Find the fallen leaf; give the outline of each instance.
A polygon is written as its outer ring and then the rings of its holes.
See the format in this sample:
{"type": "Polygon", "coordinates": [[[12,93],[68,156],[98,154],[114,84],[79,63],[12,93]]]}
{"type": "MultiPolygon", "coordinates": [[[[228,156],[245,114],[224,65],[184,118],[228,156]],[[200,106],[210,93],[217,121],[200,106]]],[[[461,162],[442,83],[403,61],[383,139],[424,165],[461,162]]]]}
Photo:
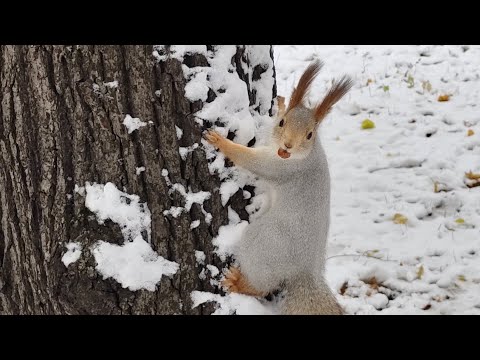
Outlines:
{"type": "Polygon", "coordinates": [[[433,306],[430,304],[425,305],[422,309],[423,310],[428,310],[433,306]]]}
{"type": "Polygon", "coordinates": [[[464,282],[466,281],[466,277],[463,275],[458,275],[458,280],[464,282]]]}
{"type": "Polygon", "coordinates": [[[475,134],[473,130],[471,129],[469,129],[467,133],[467,136],[473,136],[475,134]]]}
{"type": "Polygon", "coordinates": [[[458,224],[464,224],[465,222],[463,218],[459,218],[454,221],[458,224]]]}
{"type": "Polygon", "coordinates": [[[476,174],[470,171],[471,172],[465,173],[465,175],[466,177],[471,180],[480,180],[480,174],[476,174]]]}
{"type": "Polygon", "coordinates": [[[384,92],[388,92],[389,90],[389,86],[383,86],[383,90],[384,92]]]}
{"type": "Polygon", "coordinates": [[[414,78],[410,75],[409,74],[406,82],[408,83],[408,88],[413,88],[414,86],[414,78]]]}
{"type": "Polygon", "coordinates": [[[470,182],[466,182],[466,186],[470,188],[474,188],[475,187],[480,186],[480,174],[476,174],[470,171],[471,172],[465,173],[465,177],[470,180],[472,181],[470,182]]]}
{"type": "Polygon", "coordinates": [[[371,277],[373,278],[363,280],[364,283],[370,286],[370,288],[374,290],[378,290],[379,286],[381,286],[381,285],[376,278],[377,277],[371,277]]]}
{"type": "Polygon", "coordinates": [[[421,279],[423,277],[424,273],[424,268],[422,264],[417,271],[416,276],[417,274],[417,279],[421,279]]]}
{"type": "Polygon", "coordinates": [[[370,129],[375,128],[375,123],[369,119],[366,119],[362,122],[361,127],[361,128],[365,130],[366,129],[370,129]]]}
{"type": "Polygon", "coordinates": [[[428,81],[423,81],[422,84],[422,88],[427,91],[430,92],[432,90],[432,86],[430,82],[428,81]]]}
{"type": "Polygon", "coordinates": [[[372,83],[375,82],[371,79],[368,79],[366,85],[367,86],[372,83]]]}
{"type": "Polygon", "coordinates": [[[406,223],[408,220],[408,218],[401,214],[397,213],[393,216],[393,222],[396,224],[406,224],[406,223]]]}
{"type": "Polygon", "coordinates": [[[446,94],[445,95],[441,95],[438,97],[438,101],[441,102],[445,102],[450,100],[450,95],[446,94]]]}

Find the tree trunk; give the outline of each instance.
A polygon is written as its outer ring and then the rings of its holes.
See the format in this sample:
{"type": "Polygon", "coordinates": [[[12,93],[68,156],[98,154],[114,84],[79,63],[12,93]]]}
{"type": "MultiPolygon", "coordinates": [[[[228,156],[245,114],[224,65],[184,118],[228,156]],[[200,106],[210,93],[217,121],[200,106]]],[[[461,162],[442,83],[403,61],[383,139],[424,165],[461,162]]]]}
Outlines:
{"type": "MultiPolygon", "coordinates": [[[[202,266],[196,263],[195,250],[204,251],[207,263],[222,269],[224,265],[213,251],[212,238],[217,235],[219,227],[228,223],[227,207],[232,206],[244,220],[248,215],[244,209],[248,200],[243,200],[242,189],[223,207],[219,193],[220,179],[210,174],[205,153],[199,148],[189,152],[184,161],[179,154],[179,147],[187,147],[200,142],[202,130],[192,115],[203,107],[203,101],[188,102],[183,91],[186,83],[181,61],[173,57],[157,62],[153,46],[0,46],[0,55],[0,314],[209,314],[214,306],[204,305],[192,309],[191,292],[195,290],[218,292],[208,279],[199,279],[202,266]],[[179,264],[179,270],[171,277],[163,276],[155,291],[130,291],[111,278],[105,279],[95,270],[96,263],[90,248],[98,239],[122,245],[123,239],[119,226],[110,220],[101,225],[85,206],[85,198],[75,191],[75,185],[84,186],[86,182],[104,184],[111,181],[121,191],[138,195],[151,211],[151,247],[161,256],[179,264]],[[169,187],[162,175],[162,169],[168,169],[171,183],[179,183],[195,192],[208,190],[212,195],[204,204],[204,209],[214,217],[208,225],[200,204],[193,204],[191,210],[176,218],[162,214],[173,206],[183,206],[184,198],[177,193],[169,193],[169,187]],[[80,259],[67,267],[61,260],[68,242],[80,242],[83,249],[80,259]],[[127,114],[151,124],[129,134],[122,122],[127,114]],[[178,141],[175,125],[183,130],[183,136],[178,141]],[[193,220],[201,220],[199,226],[191,230],[190,225],[193,220]],[[104,85],[118,80],[118,87],[104,85]],[[145,166],[145,171],[137,175],[136,169],[145,166]]],[[[248,77],[244,70],[251,66],[244,46],[238,46],[232,62],[240,78],[246,82],[250,104],[255,104],[255,91],[252,82],[261,80],[257,73],[266,70],[256,67],[248,77]]],[[[183,59],[183,67],[210,66],[207,58],[200,54],[188,54],[183,59]]],[[[207,103],[215,99],[215,92],[210,88],[207,103]]],[[[215,57],[216,47],[208,46],[211,56],[215,57]]],[[[273,85],[272,99],[276,91],[273,85]]]]}

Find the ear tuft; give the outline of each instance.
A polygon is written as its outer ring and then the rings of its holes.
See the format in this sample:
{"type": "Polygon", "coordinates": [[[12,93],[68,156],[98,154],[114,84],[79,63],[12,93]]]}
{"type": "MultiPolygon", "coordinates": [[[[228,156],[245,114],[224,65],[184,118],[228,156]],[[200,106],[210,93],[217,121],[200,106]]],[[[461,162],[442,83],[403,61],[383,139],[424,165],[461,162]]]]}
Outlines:
{"type": "Polygon", "coordinates": [[[335,105],[341,98],[345,96],[352,87],[354,83],[352,79],[348,76],[344,75],[340,80],[334,81],[332,86],[324,98],[316,107],[314,111],[314,116],[317,122],[322,121],[330,111],[333,105],[335,105]]]}
{"type": "Polygon", "coordinates": [[[285,114],[285,98],[281,96],[277,96],[278,110],[277,117],[280,118],[285,114]]]}
{"type": "Polygon", "coordinates": [[[319,72],[323,66],[323,62],[319,60],[314,60],[307,68],[302,75],[296,87],[293,91],[288,105],[287,111],[292,109],[303,103],[303,101],[312,83],[319,72]]]}

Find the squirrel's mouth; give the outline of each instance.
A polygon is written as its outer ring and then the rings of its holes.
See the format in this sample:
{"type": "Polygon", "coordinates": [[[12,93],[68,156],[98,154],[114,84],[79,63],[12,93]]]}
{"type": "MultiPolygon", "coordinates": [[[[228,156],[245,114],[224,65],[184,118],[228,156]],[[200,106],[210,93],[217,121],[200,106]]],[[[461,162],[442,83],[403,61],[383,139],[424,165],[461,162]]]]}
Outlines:
{"type": "Polygon", "coordinates": [[[278,152],[278,154],[281,158],[285,159],[289,158],[291,154],[287,151],[281,148],[279,148],[277,154],[278,152]]]}

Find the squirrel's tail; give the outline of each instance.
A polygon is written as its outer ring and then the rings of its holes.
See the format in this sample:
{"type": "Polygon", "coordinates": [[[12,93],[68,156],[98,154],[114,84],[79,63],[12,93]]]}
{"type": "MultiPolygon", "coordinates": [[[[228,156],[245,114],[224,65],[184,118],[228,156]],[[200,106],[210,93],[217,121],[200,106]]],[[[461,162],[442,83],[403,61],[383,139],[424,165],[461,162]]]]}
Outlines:
{"type": "Polygon", "coordinates": [[[288,280],[285,285],[286,293],[282,309],[282,314],[289,315],[341,315],[345,313],[335,298],[328,285],[323,281],[315,281],[312,275],[306,274],[302,274],[292,279],[288,280]]]}

